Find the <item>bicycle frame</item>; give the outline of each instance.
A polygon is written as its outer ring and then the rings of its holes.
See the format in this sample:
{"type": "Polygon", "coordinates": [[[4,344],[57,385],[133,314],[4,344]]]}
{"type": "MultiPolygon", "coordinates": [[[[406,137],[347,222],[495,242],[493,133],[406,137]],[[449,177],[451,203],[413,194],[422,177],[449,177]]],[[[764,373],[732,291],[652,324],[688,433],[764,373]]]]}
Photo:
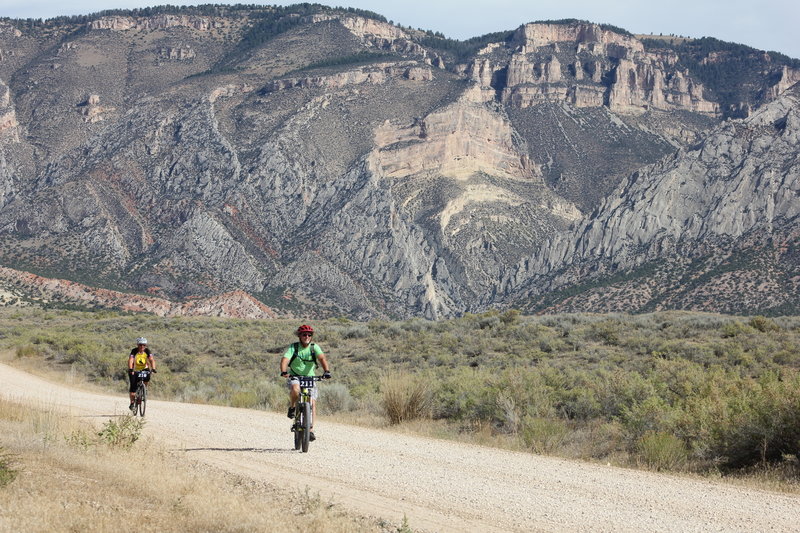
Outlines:
{"type": "Polygon", "coordinates": [[[323,380],[321,377],[313,376],[297,376],[294,378],[299,382],[300,388],[300,393],[296,407],[294,423],[292,427],[294,434],[294,444],[296,450],[301,449],[305,454],[308,450],[310,439],[310,433],[313,422],[313,414],[311,390],[315,387],[315,382],[323,380]]]}
{"type": "Polygon", "coordinates": [[[138,379],[135,395],[134,406],[134,417],[137,411],[142,418],[145,414],[147,397],[147,387],[144,380],[150,375],[150,370],[142,370],[135,373],[138,379]]]}

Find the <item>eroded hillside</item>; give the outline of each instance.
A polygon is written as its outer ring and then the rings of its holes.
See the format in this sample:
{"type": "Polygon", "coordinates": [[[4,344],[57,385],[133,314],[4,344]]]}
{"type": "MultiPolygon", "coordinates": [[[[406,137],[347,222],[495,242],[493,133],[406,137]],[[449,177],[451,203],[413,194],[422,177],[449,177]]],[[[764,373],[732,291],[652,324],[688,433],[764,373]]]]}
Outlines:
{"type": "MultiPolygon", "coordinates": [[[[242,291],[281,313],[347,314],[356,317],[416,315],[435,318],[523,301],[583,280],[597,269],[590,254],[580,255],[588,238],[621,244],[607,253],[624,255],[599,269],[609,276],[660,257],[654,245],[639,259],[623,260],[646,238],[623,222],[609,223],[617,197],[630,204],[628,176],[646,165],[662,165],[699,144],[726,113],[674,48],[654,48],[622,30],[579,21],[528,24],[463,56],[450,50],[448,40],[394,26],[378,15],[305,5],[282,8],[174,8],[172,12],[119,12],[32,25],[0,21],[0,248],[4,267],[121,291],[131,291],[179,302],[242,291]]],[[[640,193],[648,195],[646,233],[671,232],[675,198],[655,187],[640,193]]],[[[780,98],[798,71],[792,65],[775,63],[763,78],[762,100],[741,102],[742,109],[780,98]]],[[[715,227],[732,217],[692,204],[684,207],[694,224],[715,227]]],[[[724,233],[730,246],[699,232],[684,240],[716,246],[730,255],[744,233],[724,233]]],[[[754,188],[733,207],[754,210],[765,201],[766,189],[754,188]]],[[[748,156],[731,152],[735,140],[750,133],[734,129],[733,140],[716,150],[718,159],[748,156]]],[[[686,194],[711,195],[698,173],[699,188],[686,194]]],[[[666,294],[678,287],[647,278],[666,294]]],[[[790,159],[788,174],[778,187],[785,186],[797,172],[790,159]]],[[[722,168],[710,161],[702,172],[722,168]]],[[[675,298],[664,305],[690,305],[675,298]]],[[[745,305],[763,306],[759,297],[745,305]]]]}

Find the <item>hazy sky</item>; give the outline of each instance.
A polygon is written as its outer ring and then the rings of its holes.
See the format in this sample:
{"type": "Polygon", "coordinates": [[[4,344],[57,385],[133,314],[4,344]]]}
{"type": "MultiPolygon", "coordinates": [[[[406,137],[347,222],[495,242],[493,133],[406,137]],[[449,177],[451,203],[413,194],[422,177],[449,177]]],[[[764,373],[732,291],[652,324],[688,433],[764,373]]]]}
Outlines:
{"type": "MultiPolygon", "coordinates": [[[[380,14],[398,24],[441,32],[450,38],[463,39],[497,31],[511,30],[526,22],[572,18],[611,24],[635,33],[673,34],[691,37],[706,36],[743,44],[759,49],[781,52],[791,57],[800,58],[800,38],[798,32],[800,21],[800,3],[796,0],[541,0],[409,0],[346,0],[331,2],[320,0],[321,4],[366,9],[380,14]]],[[[126,0],[0,0],[0,17],[25,18],[48,18],[61,15],[88,14],[107,9],[142,7],[169,4],[175,5],[261,3],[256,0],[212,0],[199,2],[126,0]]],[[[266,4],[290,5],[299,1],[273,1],[266,4]]]]}

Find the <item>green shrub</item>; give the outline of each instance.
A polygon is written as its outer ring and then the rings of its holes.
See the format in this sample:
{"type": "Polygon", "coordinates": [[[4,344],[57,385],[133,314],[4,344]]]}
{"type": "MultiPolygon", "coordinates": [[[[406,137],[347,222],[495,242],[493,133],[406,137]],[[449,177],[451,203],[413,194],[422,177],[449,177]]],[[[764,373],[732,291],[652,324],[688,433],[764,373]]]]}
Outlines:
{"type": "Polygon", "coordinates": [[[721,328],[721,338],[733,338],[745,332],[746,332],[746,327],[741,323],[737,321],[731,321],[724,324],[721,328]]]}
{"type": "Polygon", "coordinates": [[[660,471],[664,470],[668,471],[683,470],[687,464],[688,452],[683,442],[675,435],[661,431],[647,431],[639,440],[637,444],[637,456],[639,463],[650,469],[660,471]]]}
{"type": "Polygon", "coordinates": [[[82,429],[71,431],[70,435],[64,437],[66,444],[71,447],[86,451],[98,443],[98,439],[97,435],[91,435],[82,429]]]}
{"type": "Polygon", "coordinates": [[[189,372],[196,361],[196,357],[188,353],[179,353],[179,354],[164,356],[163,360],[163,364],[167,366],[173,372],[189,372]]]}
{"type": "Polygon", "coordinates": [[[753,328],[761,332],[770,332],[779,331],[780,327],[772,320],[763,316],[755,316],[750,319],[749,324],[753,328]]]}
{"type": "Polygon", "coordinates": [[[13,456],[6,454],[0,447],[0,487],[4,487],[14,481],[19,472],[13,465],[13,456]]]}
{"type": "Polygon", "coordinates": [[[261,402],[260,402],[259,398],[255,392],[251,390],[241,390],[233,393],[230,398],[229,402],[231,407],[246,408],[255,408],[259,406],[261,402]]]}
{"type": "Polygon", "coordinates": [[[504,325],[509,326],[516,324],[520,321],[521,311],[514,309],[510,309],[501,314],[500,319],[504,325]]]}
{"type": "Polygon", "coordinates": [[[457,420],[475,420],[487,418],[486,397],[492,394],[487,391],[491,377],[482,371],[476,372],[463,368],[458,368],[451,372],[440,376],[433,389],[432,414],[434,418],[457,420]]]}
{"type": "Polygon", "coordinates": [[[781,461],[784,455],[800,456],[800,374],[796,373],[792,376],[782,377],[774,374],[765,376],[756,383],[748,382],[726,402],[724,411],[717,413],[712,434],[712,450],[721,457],[725,466],[737,468],[757,464],[775,463],[781,461]]]}
{"type": "Polygon", "coordinates": [[[557,451],[563,444],[569,433],[569,430],[565,421],[558,419],[527,416],[522,420],[520,427],[519,437],[525,447],[532,450],[536,453],[543,454],[547,454],[557,451]]]}
{"type": "Polygon", "coordinates": [[[102,379],[103,378],[126,379],[127,359],[116,354],[105,353],[91,357],[87,356],[79,361],[79,368],[91,376],[102,379]]]}
{"type": "Polygon", "coordinates": [[[372,334],[369,327],[365,325],[354,325],[346,328],[342,333],[342,337],[345,339],[360,339],[369,337],[372,334]]]}
{"type": "Polygon", "coordinates": [[[46,352],[43,348],[32,344],[27,344],[22,346],[18,346],[16,350],[16,358],[39,357],[44,356],[46,352]]]}
{"type": "Polygon", "coordinates": [[[601,416],[607,420],[613,419],[622,416],[625,410],[644,401],[648,398],[656,395],[654,384],[642,375],[638,373],[621,370],[614,370],[610,371],[602,369],[596,372],[596,377],[593,384],[596,399],[600,406],[601,416]]]}
{"type": "Polygon", "coordinates": [[[494,314],[488,314],[480,317],[478,321],[478,325],[480,329],[484,329],[497,327],[501,321],[500,317],[494,314]]]}
{"type": "Polygon", "coordinates": [[[519,432],[521,428],[521,423],[524,419],[532,417],[536,419],[556,417],[557,413],[554,408],[553,391],[559,384],[548,383],[548,378],[553,379],[553,375],[547,376],[537,371],[522,371],[508,370],[502,374],[499,382],[489,390],[493,393],[498,409],[494,420],[502,425],[500,426],[513,433],[519,432]]]}
{"type": "Polygon", "coordinates": [[[283,379],[279,382],[271,380],[262,380],[253,385],[253,389],[258,396],[259,406],[269,410],[285,410],[288,400],[288,392],[283,379]]]}
{"type": "Polygon", "coordinates": [[[320,393],[321,399],[321,404],[325,411],[331,413],[344,412],[351,411],[354,406],[354,401],[349,390],[344,384],[338,383],[326,384],[320,393]]]}
{"type": "Polygon", "coordinates": [[[572,420],[588,420],[601,417],[601,405],[597,398],[596,392],[589,383],[584,384],[574,383],[571,387],[556,391],[557,399],[555,406],[555,410],[559,412],[564,416],[572,420]]]}
{"type": "Polygon", "coordinates": [[[650,396],[644,400],[623,408],[620,419],[631,443],[636,443],[645,435],[651,432],[665,431],[672,428],[674,420],[674,412],[667,403],[661,398],[657,396],[650,396]]]}
{"type": "Polygon", "coordinates": [[[143,419],[132,416],[122,416],[115,419],[111,419],[104,424],[101,430],[97,434],[101,441],[111,447],[117,447],[127,449],[131,447],[140,438],[144,423],[143,419]]]}

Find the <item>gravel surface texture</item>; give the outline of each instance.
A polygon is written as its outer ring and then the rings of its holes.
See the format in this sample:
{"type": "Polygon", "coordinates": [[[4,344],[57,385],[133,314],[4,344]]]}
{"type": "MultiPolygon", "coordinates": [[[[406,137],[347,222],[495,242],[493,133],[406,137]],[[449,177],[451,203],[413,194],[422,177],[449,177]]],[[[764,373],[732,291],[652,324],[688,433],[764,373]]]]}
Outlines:
{"type": "MultiPolygon", "coordinates": [[[[203,462],[229,472],[286,488],[319,492],[322,498],[364,515],[400,522],[405,516],[414,531],[538,531],[781,532],[800,531],[800,497],[733,486],[714,482],[557,459],[332,423],[322,418],[316,424],[317,439],[306,454],[294,451],[290,422],[285,416],[261,411],[151,400],[148,405],[144,435],[193,461],[203,462]]],[[[57,408],[73,416],[97,418],[126,415],[128,402],[126,395],[113,396],[89,392],[48,381],[0,363],[5,398],[57,408]]]]}

